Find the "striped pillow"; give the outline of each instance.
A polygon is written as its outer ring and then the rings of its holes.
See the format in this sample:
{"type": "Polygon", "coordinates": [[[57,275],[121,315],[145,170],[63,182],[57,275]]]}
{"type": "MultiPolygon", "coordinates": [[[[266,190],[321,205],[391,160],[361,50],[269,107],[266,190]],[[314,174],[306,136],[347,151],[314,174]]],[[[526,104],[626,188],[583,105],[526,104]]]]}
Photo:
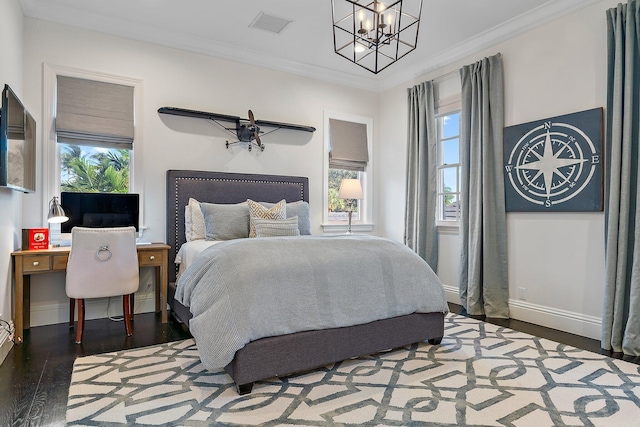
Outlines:
{"type": "Polygon", "coordinates": [[[256,219],[278,220],[282,220],[286,218],[286,200],[282,200],[270,208],[267,208],[259,203],[249,199],[247,201],[249,208],[250,224],[249,233],[249,237],[256,237],[255,225],[254,224],[256,219]]]}
{"type": "Polygon", "coordinates": [[[298,227],[298,220],[297,215],[291,218],[280,220],[258,219],[257,217],[254,221],[256,237],[265,237],[288,236],[298,236],[300,235],[298,227]]]}
{"type": "MultiPolygon", "coordinates": [[[[310,213],[309,206],[308,202],[302,201],[298,201],[294,202],[287,202],[286,207],[286,217],[290,218],[294,216],[298,216],[298,222],[299,230],[301,235],[311,235],[311,230],[310,213]]],[[[267,208],[271,208],[274,204],[265,202],[260,202],[260,204],[267,208]]]]}

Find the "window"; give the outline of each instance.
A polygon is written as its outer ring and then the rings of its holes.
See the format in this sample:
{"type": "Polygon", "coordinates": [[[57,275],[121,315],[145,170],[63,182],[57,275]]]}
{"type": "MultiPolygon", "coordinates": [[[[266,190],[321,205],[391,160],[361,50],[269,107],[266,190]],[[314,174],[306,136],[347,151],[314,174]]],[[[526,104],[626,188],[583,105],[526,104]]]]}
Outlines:
{"type": "Polygon", "coordinates": [[[356,221],[360,220],[360,200],[351,200],[339,198],[339,191],[343,179],[362,179],[360,172],[350,170],[329,168],[328,188],[329,208],[328,217],[329,221],[348,221],[348,211],[352,209],[352,221],[356,221]]]}
{"type": "Polygon", "coordinates": [[[123,193],[129,192],[130,154],[133,148],[134,126],[133,106],[134,96],[134,88],[130,86],[60,75],[57,78],[55,127],[60,170],[60,191],[123,193]]]}
{"type": "Polygon", "coordinates": [[[446,103],[441,102],[436,116],[437,134],[437,146],[438,158],[437,162],[438,172],[438,210],[437,217],[439,222],[457,222],[460,218],[460,196],[461,192],[460,147],[459,141],[460,135],[459,125],[460,121],[459,97],[457,102],[451,100],[445,105],[449,108],[442,107],[446,103]]]}
{"type": "Polygon", "coordinates": [[[371,173],[372,119],[336,113],[325,112],[325,198],[323,220],[323,231],[339,231],[346,230],[349,210],[352,210],[352,228],[356,231],[372,231],[372,226],[370,222],[371,215],[370,208],[371,190],[367,184],[367,178],[371,173]],[[340,187],[343,179],[358,179],[362,187],[363,199],[343,199],[339,197],[340,187]]]}
{"type": "Polygon", "coordinates": [[[62,191],[95,192],[140,193],[140,216],[142,228],[142,190],[134,179],[137,171],[141,171],[141,134],[141,81],[127,78],[45,65],[45,87],[46,107],[43,118],[45,124],[49,122],[51,131],[46,133],[45,168],[43,173],[48,179],[48,188],[43,197],[46,204],[62,191]]]}
{"type": "Polygon", "coordinates": [[[130,181],[130,149],[103,148],[89,145],[66,144],[59,143],[60,191],[71,192],[95,192],[118,193],[128,193],[130,181]]]}

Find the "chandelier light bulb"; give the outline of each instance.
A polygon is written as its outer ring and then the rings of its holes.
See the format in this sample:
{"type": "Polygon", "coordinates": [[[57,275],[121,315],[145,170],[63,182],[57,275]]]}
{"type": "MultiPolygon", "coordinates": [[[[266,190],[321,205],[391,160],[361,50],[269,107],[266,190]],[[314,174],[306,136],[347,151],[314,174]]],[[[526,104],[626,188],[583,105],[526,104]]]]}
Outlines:
{"type": "Polygon", "coordinates": [[[395,0],[388,5],[377,0],[331,0],[332,6],[334,49],[337,54],[370,71],[377,74],[405,56],[417,48],[418,32],[423,0],[395,0]]]}

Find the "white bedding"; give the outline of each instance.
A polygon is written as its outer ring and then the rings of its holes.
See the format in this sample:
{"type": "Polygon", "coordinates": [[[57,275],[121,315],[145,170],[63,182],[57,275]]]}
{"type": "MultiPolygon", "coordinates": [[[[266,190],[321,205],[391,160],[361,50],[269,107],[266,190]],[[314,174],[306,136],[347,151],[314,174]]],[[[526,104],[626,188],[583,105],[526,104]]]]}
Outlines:
{"type": "Polygon", "coordinates": [[[177,254],[174,262],[180,266],[177,275],[178,279],[186,269],[200,253],[209,247],[222,242],[222,241],[193,240],[182,245],[177,254]]]}

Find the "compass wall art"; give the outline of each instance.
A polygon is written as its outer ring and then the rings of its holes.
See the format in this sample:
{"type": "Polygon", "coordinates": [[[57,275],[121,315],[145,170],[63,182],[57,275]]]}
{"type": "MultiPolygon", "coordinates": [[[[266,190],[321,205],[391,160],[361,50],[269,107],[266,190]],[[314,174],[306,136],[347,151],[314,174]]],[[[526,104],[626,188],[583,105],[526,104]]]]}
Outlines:
{"type": "Polygon", "coordinates": [[[506,210],[526,212],[537,211],[601,211],[603,204],[603,175],[602,170],[603,112],[601,108],[589,110],[504,128],[504,167],[506,210]]]}

